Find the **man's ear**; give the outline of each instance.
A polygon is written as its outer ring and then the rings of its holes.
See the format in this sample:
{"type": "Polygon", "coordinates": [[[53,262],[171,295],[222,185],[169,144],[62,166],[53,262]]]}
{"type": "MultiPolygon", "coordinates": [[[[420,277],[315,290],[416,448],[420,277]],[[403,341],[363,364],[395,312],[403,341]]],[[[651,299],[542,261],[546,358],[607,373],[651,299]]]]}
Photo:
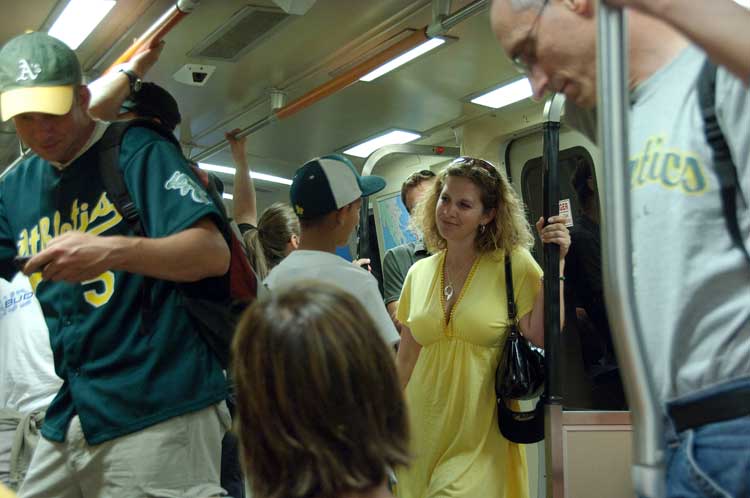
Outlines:
{"type": "Polygon", "coordinates": [[[346,205],[341,208],[337,209],[334,213],[335,214],[334,218],[335,224],[338,227],[344,225],[345,221],[348,211],[351,206],[350,205],[346,205]]]}
{"type": "Polygon", "coordinates": [[[77,96],[76,94],[78,105],[87,112],[89,108],[91,97],[90,91],[86,85],[79,85],[76,90],[77,96]]]}
{"type": "Polygon", "coordinates": [[[580,16],[584,17],[589,18],[593,16],[595,11],[594,8],[594,0],[563,0],[563,3],[566,8],[580,16]]]}

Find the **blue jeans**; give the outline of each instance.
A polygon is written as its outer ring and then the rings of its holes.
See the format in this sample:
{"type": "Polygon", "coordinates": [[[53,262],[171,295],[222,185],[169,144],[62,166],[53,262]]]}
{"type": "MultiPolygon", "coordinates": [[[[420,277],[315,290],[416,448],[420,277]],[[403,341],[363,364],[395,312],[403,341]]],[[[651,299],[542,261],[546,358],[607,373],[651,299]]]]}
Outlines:
{"type": "MultiPolygon", "coordinates": [[[[667,498],[750,498],[750,415],[730,420],[708,424],[677,433],[670,419],[665,421],[665,457],[667,484],[667,498]]],[[[746,380],[719,387],[704,395],[750,382],[746,380]]]]}
{"type": "Polygon", "coordinates": [[[750,415],[736,419],[706,425],[677,434],[672,430],[667,430],[666,453],[667,498],[750,498],[750,415]]]}

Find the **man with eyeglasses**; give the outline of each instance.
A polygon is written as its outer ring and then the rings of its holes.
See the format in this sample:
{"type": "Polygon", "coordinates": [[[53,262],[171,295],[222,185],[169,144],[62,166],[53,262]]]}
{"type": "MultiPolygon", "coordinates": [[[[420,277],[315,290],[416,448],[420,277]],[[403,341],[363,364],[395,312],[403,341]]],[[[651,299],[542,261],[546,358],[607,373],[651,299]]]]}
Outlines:
{"type": "MultiPolygon", "coordinates": [[[[404,281],[409,270],[414,263],[430,255],[420,237],[420,240],[403,244],[388,250],[384,256],[383,265],[384,302],[394,324],[400,333],[400,324],[396,318],[400,296],[404,281]]],[[[410,216],[414,208],[434,183],[436,177],[435,173],[429,170],[421,170],[411,174],[403,183],[401,190],[401,199],[410,216]]]]}
{"type": "MultiPolygon", "coordinates": [[[[629,80],[631,93],[630,158],[634,272],[637,304],[644,330],[645,349],[666,417],[665,443],[668,497],[750,496],[750,299],[750,191],[750,23],[750,12],[729,0],[707,2],[671,0],[607,0],[613,5],[629,7],[629,80]],[[708,96],[702,108],[715,112],[722,135],[736,172],[737,193],[721,193],[716,157],[706,137],[699,96],[708,96]],[[733,231],[724,210],[727,200],[736,202],[737,230],[733,231]],[[698,84],[714,76],[713,91],[698,92],[698,84]],[[705,65],[708,58],[721,67],[705,65]]],[[[494,0],[491,9],[491,25],[506,53],[528,74],[537,99],[547,91],[564,93],[567,98],[566,121],[595,139],[596,69],[597,2],[593,0],[494,0]]]]}

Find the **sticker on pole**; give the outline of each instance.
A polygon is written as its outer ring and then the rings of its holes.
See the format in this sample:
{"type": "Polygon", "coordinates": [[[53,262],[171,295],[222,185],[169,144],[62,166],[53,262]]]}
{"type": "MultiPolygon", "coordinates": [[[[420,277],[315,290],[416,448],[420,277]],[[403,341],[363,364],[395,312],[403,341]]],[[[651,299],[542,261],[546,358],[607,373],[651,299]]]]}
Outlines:
{"type": "Polygon", "coordinates": [[[573,219],[571,215],[571,210],[570,199],[566,199],[559,200],[559,216],[562,216],[566,218],[565,226],[569,228],[574,226],[574,222],[573,224],[573,219]]]}

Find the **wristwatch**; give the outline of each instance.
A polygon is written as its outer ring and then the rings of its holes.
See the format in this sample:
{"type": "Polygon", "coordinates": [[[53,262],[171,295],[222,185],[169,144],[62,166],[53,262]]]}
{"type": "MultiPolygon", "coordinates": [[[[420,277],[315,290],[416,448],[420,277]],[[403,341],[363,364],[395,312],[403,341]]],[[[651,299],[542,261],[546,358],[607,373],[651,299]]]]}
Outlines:
{"type": "Polygon", "coordinates": [[[130,89],[130,96],[140,91],[142,84],[142,80],[134,71],[130,70],[121,69],[118,71],[124,73],[128,77],[130,89]]]}

